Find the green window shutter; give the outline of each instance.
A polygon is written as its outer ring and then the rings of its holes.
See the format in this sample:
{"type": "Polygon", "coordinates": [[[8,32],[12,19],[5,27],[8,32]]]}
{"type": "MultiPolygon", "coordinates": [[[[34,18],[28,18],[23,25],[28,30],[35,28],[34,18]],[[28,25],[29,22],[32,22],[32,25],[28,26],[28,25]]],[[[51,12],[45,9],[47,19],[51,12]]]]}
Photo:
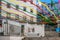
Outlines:
{"type": "Polygon", "coordinates": [[[19,9],[19,7],[20,6],[16,5],[16,9],[19,9]]]}

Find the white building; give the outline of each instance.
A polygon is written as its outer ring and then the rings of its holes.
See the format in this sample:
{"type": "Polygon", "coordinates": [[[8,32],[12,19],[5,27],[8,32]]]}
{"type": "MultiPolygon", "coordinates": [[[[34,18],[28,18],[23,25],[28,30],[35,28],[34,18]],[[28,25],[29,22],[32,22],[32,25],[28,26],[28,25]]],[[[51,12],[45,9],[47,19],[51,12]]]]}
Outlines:
{"type": "Polygon", "coordinates": [[[17,21],[8,20],[8,24],[5,23],[6,21],[7,20],[3,19],[3,26],[4,30],[3,28],[4,32],[4,36],[5,35],[17,36],[21,36],[32,37],[40,37],[40,36],[44,37],[45,36],[44,29],[44,24],[38,24],[40,25],[36,24],[23,23],[15,22],[17,21]]]}
{"type": "MultiPolygon", "coordinates": [[[[27,2],[26,3],[22,1],[11,0],[7,1],[8,0],[2,1],[2,12],[1,12],[1,17],[2,17],[2,19],[0,19],[2,23],[1,23],[2,27],[0,28],[0,34],[2,32],[4,33],[4,35],[11,35],[11,36],[41,37],[41,36],[44,37],[45,36],[45,33],[44,33],[44,27],[45,25],[44,24],[40,24],[38,25],[36,20],[38,19],[36,17],[37,16],[37,10],[36,10],[36,7],[28,2],[27,2]],[[16,6],[17,4],[18,6],[16,6]],[[10,3],[12,3],[10,4],[10,3]],[[20,9],[20,8],[22,8],[20,9]],[[16,6],[16,7],[15,6],[16,6]],[[17,8],[17,9],[16,9],[17,8]],[[29,16],[28,16],[29,15],[29,16]]],[[[34,3],[36,0],[33,1],[34,3]]]]}

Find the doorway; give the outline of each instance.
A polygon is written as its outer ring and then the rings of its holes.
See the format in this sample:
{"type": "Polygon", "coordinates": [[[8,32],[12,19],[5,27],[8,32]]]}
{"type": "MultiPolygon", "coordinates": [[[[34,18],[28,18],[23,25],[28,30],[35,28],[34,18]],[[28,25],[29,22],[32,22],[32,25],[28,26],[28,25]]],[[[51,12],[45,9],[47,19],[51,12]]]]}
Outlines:
{"type": "Polygon", "coordinates": [[[21,25],[21,36],[24,36],[24,25],[21,25]]]}

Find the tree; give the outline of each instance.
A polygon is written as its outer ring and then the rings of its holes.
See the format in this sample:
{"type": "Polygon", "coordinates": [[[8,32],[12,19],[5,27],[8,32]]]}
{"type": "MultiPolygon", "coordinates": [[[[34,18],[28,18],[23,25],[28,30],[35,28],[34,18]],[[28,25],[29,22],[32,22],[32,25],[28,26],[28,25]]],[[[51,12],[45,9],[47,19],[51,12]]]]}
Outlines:
{"type": "Polygon", "coordinates": [[[53,0],[51,0],[51,7],[55,6],[54,5],[53,0]]]}

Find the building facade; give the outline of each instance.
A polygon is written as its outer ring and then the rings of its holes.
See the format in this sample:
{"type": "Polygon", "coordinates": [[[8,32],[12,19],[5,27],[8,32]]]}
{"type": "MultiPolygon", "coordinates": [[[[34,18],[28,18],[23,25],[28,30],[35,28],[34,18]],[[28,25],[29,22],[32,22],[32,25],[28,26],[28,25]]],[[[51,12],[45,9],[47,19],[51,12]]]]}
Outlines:
{"type": "MultiPolygon", "coordinates": [[[[8,0],[5,0],[1,1],[1,8],[2,6],[1,11],[1,15],[0,13],[1,17],[0,19],[1,21],[0,20],[1,26],[0,33],[3,33],[5,35],[12,35],[25,36],[30,37],[28,36],[33,37],[38,37],[42,36],[42,38],[45,34],[44,33],[44,24],[39,24],[38,26],[37,21],[37,16],[36,18],[37,14],[37,10],[35,9],[37,9],[33,4],[32,6],[31,2],[26,2],[26,0],[20,1],[22,0],[10,0],[6,1],[8,0]]],[[[36,5],[36,0],[34,0],[33,1],[36,5]]],[[[32,1],[33,0],[31,0],[31,1],[32,1]]]]}

